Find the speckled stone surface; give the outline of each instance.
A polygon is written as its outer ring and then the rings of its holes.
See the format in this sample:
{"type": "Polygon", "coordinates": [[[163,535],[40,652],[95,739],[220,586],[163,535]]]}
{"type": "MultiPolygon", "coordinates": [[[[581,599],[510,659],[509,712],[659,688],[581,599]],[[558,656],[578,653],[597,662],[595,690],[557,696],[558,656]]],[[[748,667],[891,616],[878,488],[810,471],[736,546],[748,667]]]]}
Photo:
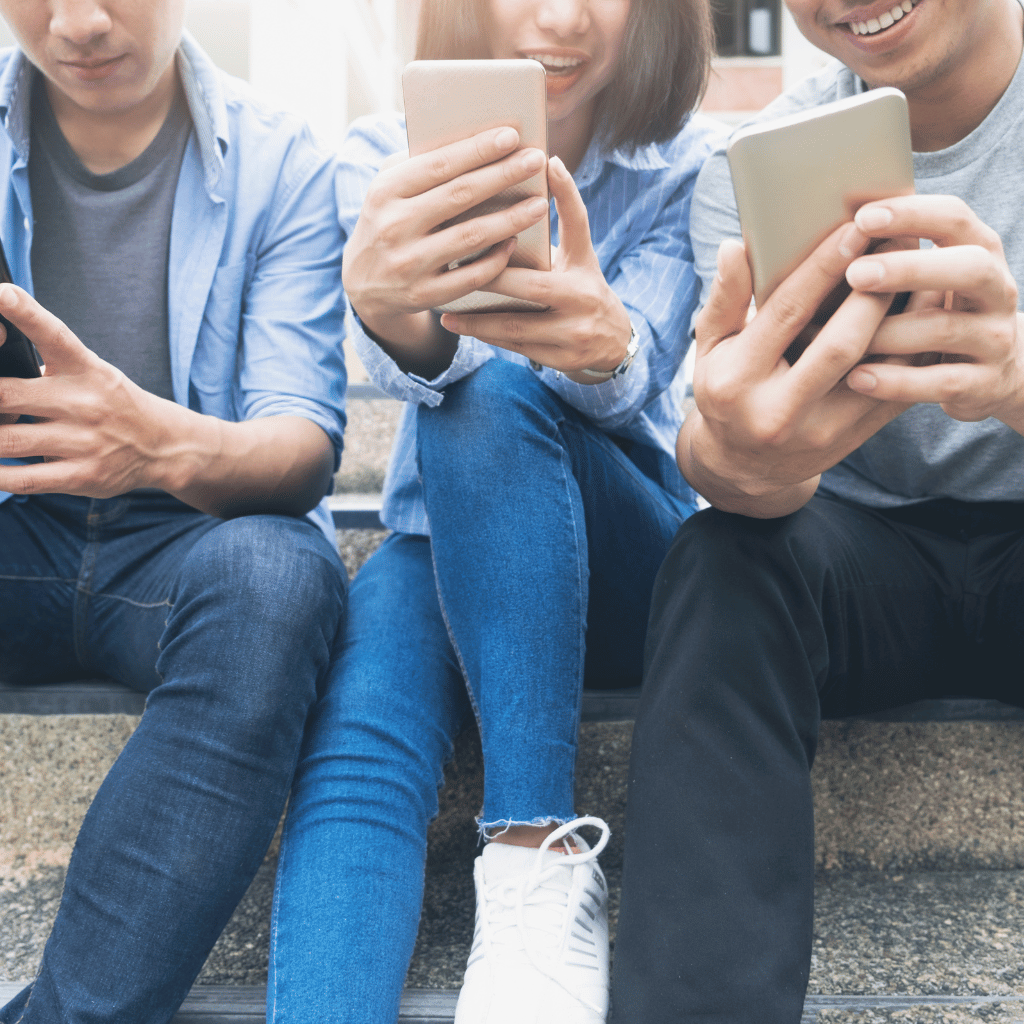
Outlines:
{"type": "Polygon", "coordinates": [[[816,853],[818,866],[830,869],[943,870],[986,868],[1024,868],[1024,722],[890,723],[856,721],[824,723],[813,777],[816,809],[816,853]]]}

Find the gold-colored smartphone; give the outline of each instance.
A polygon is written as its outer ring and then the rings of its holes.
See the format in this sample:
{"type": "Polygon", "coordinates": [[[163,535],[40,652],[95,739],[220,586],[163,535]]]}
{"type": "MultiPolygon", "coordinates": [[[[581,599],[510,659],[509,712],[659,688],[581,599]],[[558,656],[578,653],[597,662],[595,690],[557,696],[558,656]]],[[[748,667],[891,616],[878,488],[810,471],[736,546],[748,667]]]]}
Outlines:
{"type": "MultiPolygon", "coordinates": [[[[538,148],[547,154],[547,119],[545,69],[538,61],[525,60],[469,60],[415,61],[406,66],[403,76],[404,105],[410,156],[416,156],[496,127],[510,126],[520,134],[520,148],[538,148]]],[[[550,271],[550,219],[545,218],[519,234],[517,244],[508,266],[550,271]]],[[[548,199],[546,168],[519,185],[504,190],[489,200],[439,226],[438,230],[504,208],[536,195],[548,199]]],[[[473,292],[438,308],[440,312],[470,313],[544,310],[543,305],[481,290],[473,292]]],[[[481,257],[488,249],[466,255],[448,265],[451,270],[481,257]]]]}
{"type": "Polygon", "coordinates": [[[868,202],[915,193],[908,109],[905,97],[898,89],[885,87],[770,122],[741,129],[731,139],[727,150],[743,238],[751,268],[756,303],[759,308],[771,293],[839,225],[852,219],[858,208],[868,202]]]}

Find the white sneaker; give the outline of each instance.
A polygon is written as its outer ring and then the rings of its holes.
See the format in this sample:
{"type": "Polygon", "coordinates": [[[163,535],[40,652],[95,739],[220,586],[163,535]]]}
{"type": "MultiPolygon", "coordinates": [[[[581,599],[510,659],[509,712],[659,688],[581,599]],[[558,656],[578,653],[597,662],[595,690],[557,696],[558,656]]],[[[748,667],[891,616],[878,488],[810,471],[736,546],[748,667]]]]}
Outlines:
{"type": "Polygon", "coordinates": [[[599,818],[583,817],[563,825],[549,835],[539,850],[491,842],[475,861],[476,921],[474,940],[456,1010],[456,1024],[605,1024],[608,1007],[608,960],[607,886],[596,859],[611,835],[607,824],[599,818]],[[580,837],[572,835],[576,853],[563,840],[584,824],[601,829],[601,839],[593,850],[580,837]],[[567,853],[551,852],[551,845],[566,845],[567,853]]]}

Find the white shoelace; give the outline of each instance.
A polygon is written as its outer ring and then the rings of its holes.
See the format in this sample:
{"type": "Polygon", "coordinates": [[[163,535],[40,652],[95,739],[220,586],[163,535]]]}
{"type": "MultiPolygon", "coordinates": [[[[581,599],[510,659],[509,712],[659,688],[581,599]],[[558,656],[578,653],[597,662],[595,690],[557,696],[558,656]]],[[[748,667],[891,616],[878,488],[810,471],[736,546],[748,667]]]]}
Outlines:
{"type": "Polygon", "coordinates": [[[610,829],[603,820],[595,817],[583,817],[564,824],[547,836],[538,851],[534,867],[520,884],[499,881],[486,890],[486,903],[492,943],[499,942],[504,946],[503,957],[524,952],[533,967],[595,1013],[602,1012],[599,1008],[582,999],[566,985],[558,975],[550,952],[556,948],[561,937],[569,890],[561,884],[549,884],[563,869],[594,860],[606,846],[610,836],[610,829]],[[601,838],[592,849],[560,855],[557,862],[543,867],[544,855],[551,847],[583,825],[591,825],[601,830],[601,838]],[[542,949],[537,948],[535,940],[539,933],[549,938],[542,949]],[[497,940],[499,933],[503,933],[503,939],[497,940]],[[527,926],[527,911],[531,912],[527,926]]]}

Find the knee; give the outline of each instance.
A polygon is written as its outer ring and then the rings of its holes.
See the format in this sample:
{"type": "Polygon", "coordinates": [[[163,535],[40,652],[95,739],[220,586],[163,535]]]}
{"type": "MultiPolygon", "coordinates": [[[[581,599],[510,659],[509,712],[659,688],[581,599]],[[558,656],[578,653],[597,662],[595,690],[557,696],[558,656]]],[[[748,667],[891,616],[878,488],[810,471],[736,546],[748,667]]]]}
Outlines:
{"type": "Polygon", "coordinates": [[[210,530],[187,554],[176,580],[161,659],[173,654],[175,647],[198,650],[206,661],[223,663],[224,671],[205,674],[224,678],[223,687],[238,687],[238,675],[244,673],[247,705],[252,708],[266,706],[271,714],[280,701],[280,689],[312,699],[336,644],[345,609],[346,576],[339,558],[320,531],[308,521],[279,516],[253,516],[227,521],[210,530]],[[261,690],[265,699],[255,699],[261,690]]]}
{"type": "Polygon", "coordinates": [[[437,407],[420,406],[417,415],[417,431],[421,458],[434,462],[446,458],[464,462],[478,449],[484,457],[509,443],[510,438],[537,424],[550,423],[557,412],[557,403],[553,394],[529,368],[495,357],[486,362],[471,374],[446,388],[444,399],[437,407]]]}
{"type": "Polygon", "coordinates": [[[177,587],[181,596],[211,591],[230,597],[232,605],[248,607],[251,615],[272,617],[278,625],[285,627],[290,618],[316,615],[319,609],[331,611],[343,605],[346,586],[345,570],[337,555],[317,528],[306,520],[281,516],[257,515],[225,521],[210,531],[191,549],[180,570],[177,587]]]}

